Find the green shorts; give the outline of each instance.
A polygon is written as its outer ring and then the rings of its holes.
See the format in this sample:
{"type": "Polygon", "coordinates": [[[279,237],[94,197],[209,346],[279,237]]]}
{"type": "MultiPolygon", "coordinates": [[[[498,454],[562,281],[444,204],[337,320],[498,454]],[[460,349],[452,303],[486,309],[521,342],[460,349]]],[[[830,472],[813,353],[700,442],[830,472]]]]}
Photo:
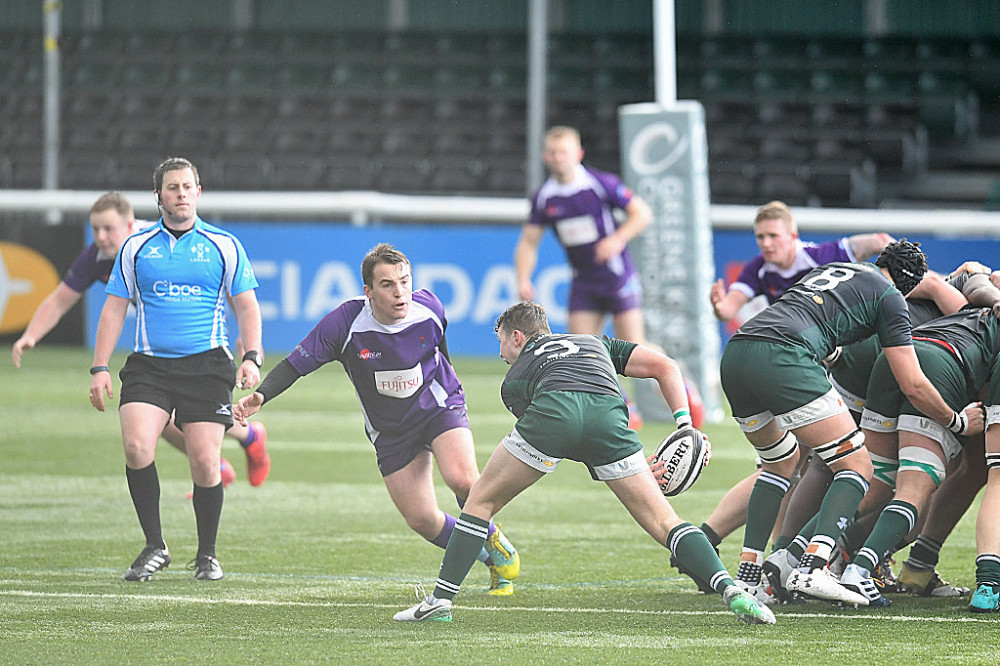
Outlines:
{"type": "MultiPolygon", "coordinates": [[[[953,410],[959,411],[977,398],[975,392],[970,392],[964,372],[957,358],[949,351],[938,343],[919,340],[914,340],[913,345],[923,372],[929,378],[944,400],[953,410]]],[[[899,413],[910,415],[923,415],[909,400],[903,399],[899,413]]]]}
{"type": "Polygon", "coordinates": [[[513,431],[503,441],[504,447],[516,457],[532,467],[546,473],[554,471],[561,459],[569,459],[586,464],[594,479],[605,481],[629,476],[648,468],[641,443],[636,432],[628,428],[628,410],[621,396],[569,391],[554,391],[535,397],[525,413],[518,420],[513,431]]]}
{"type": "Polygon", "coordinates": [[[900,412],[904,397],[892,372],[884,353],[880,353],[871,370],[869,381],[865,394],[866,399],[862,425],[868,429],[884,432],[891,432],[895,430],[896,420],[900,412]]]}
{"type": "Polygon", "coordinates": [[[766,413],[775,416],[790,413],[828,394],[832,389],[824,368],[809,350],[797,345],[742,339],[730,339],[723,352],[720,370],[723,389],[730,404],[733,416],[739,420],[766,413]]]}

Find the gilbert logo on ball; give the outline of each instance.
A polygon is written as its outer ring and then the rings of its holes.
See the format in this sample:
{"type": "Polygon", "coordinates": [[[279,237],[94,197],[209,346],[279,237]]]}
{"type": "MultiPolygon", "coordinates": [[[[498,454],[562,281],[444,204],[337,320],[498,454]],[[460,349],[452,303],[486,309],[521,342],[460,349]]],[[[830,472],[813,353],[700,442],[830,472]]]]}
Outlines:
{"type": "Polygon", "coordinates": [[[656,452],[654,462],[665,462],[664,480],[659,484],[664,496],[671,497],[681,494],[692,486],[710,459],[711,445],[707,437],[695,428],[688,426],[676,430],[661,443],[656,452]]]}
{"type": "Polygon", "coordinates": [[[59,285],[59,276],[53,265],[45,256],[34,250],[14,243],[0,242],[0,334],[14,333],[24,330],[38,306],[59,285]]]}

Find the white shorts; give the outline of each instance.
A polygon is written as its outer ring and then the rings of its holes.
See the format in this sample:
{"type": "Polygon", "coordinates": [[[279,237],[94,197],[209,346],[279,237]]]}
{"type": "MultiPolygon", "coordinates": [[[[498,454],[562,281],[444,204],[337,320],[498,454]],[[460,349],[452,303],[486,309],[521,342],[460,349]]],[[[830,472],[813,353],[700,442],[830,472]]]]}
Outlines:
{"type": "Polygon", "coordinates": [[[755,432],[774,420],[779,428],[784,431],[792,430],[821,421],[841,413],[847,413],[848,409],[840,395],[835,389],[831,388],[827,393],[804,405],[784,414],[774,415],[767,411],[747,417],[734,417],[743,432],[755,432]]]}

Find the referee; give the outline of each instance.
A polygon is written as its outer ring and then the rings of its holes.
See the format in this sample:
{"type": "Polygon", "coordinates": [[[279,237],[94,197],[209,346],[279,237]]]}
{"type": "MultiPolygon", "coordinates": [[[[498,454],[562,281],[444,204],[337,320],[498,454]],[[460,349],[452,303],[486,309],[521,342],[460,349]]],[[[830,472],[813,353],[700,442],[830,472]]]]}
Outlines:
{"type": "Polygon", "coordinates": [[[106,290],[108,295],[98,324],[89,399],[95,408],[104,412],[105,398],[115,397],[108,363],[123,326],[130,300],[137,306],[134,350],[119,373],[122,384],[119,413],[125,454],[128,488],[147,544],[123,577],[129,581],[144,581],[170,564],[171,556],[162,536],[159,506],[159,482],[154,460],[157,438],[172,414],[183,433],[193,481],[193,500],[199,543],[196,557],[190,566],[199,580],[219,580],[224,574],[214,552],[223,501],[220,461],[223,434],[232,424],[232,387],[253,388],[260,381],[261,316],[255,290],[258,284],[241,243],[232,235],[199,219],[196,208],[201,192],[197,169],[188,159],[167,158],[154,171],[154,190],[162,216],[157,224],[130,237],[119,250],[106,290]],[[228,347],[225,318],[227,296],[232,301],[240,333],[247,350],[237,369],[228,347]]]}

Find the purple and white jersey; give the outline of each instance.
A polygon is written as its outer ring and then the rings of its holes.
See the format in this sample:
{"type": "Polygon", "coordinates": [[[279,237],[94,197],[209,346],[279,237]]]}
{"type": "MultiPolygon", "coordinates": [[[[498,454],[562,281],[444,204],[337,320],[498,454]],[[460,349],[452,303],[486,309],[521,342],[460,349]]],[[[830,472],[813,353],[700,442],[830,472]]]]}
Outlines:
{"type": "MultiPolygon", "coordinates": [[[[91,243],[77,257],[63,278],[63,282],[72,290],[82,294],[93,284],[98,281],[107,284],[117,255],[102,255],[96,243],[91,243]]],[[[134,220],[134,232],[138,232],[152,226],[154,222],[139,220],[134,220]]]]}
{"type": "Polygon", "coordinates": [[[303,376],[334,360],[342,363],[354,386],[361,405],[369,438],[374,443],[381,433],[415,428],[439,410],[462,408],[465,403],[464,391],[452,367],[439,349],[447,324],[443,306],[439,299],[427,290],[414,291],[408,315],[398,323],[386,326],[375,320],[367,297],[359,297],[346,301],[324,317],[287,358],[296,371],[303,376]]]}
{"type": "Polygon", "coordinates": [[[616,208],[624,209],[632,199],[634,193],[614,175],[579,165],[572,182],[564,184],[551,177],[543,184],[533,198],[528,224],[552,226],[565,250],[573,272],[574,279],[607,284],[622,284],[634,271],[627,249],[600,266],[594,262],[594,247],[598,241],[614,233],[618,224],[611,211],[616,208]]]}
{"type": "Polygon", "coordinates": [[[783,270],[771,262],[765,262],[762,255],[758,255],[744,265],[736,281],[731,284],[730,288],[744,293],[749,300],[759,295],[767,296],[768,304],[772,304],[793,285],[806,274],[815,267],[835,262],[857,262],[849,246],[848,240],[845,236],[839,240],[818,244],[796,240],[797,248],[795,258],[791,266],[783,270]]]}

